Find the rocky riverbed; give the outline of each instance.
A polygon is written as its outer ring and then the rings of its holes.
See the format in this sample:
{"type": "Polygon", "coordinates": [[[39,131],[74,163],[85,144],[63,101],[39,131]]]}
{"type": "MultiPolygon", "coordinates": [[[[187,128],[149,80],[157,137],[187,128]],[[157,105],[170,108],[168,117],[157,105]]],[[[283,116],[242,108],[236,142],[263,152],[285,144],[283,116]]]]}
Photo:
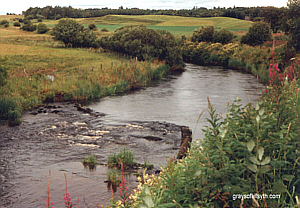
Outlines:
{"type": "MultiPolygon", "coordinates": [[[[55,203],[60,204],[56,207],[63,206],[64,178],[62,173],[67,173],[70,194],[76,197],[73,201],[79,197],[81,207],[95,207],[97,203],[107,205],[111,195],[105,184],[107,170],[106,163],[109,155],[125,147],[134,153],[136,162],[143,164],[145,160],[154,165],[154,170],[158,170],[171,157],[176,157],[181,141],[181,127],[174,124],[162,122],[148,122],[138,121],[129,123],[125,125],[111,125],[105,121],[105,114],[97,112],[73,103],[54,103],[44,105],[24,113],[22,125],[16,127],[0,126],[0,149],[1,153],[0,164],[0,207],[43,207],[46,194],[49,171],[51,169],[51,195],[55,203]],[[81,163],[84,157],[90,154],[95,154],[98,164],[95,172],[91,172],[85,169],[81,163]]],[[[129,176],[129,181],[134,185],[136,178],[129,176]]]]}

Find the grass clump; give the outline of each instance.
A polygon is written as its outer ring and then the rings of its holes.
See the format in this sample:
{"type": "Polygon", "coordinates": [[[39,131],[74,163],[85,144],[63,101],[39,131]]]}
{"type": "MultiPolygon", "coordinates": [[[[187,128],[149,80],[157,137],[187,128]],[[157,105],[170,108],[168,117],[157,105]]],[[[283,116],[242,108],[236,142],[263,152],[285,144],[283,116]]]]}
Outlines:
{"type": "Polygon", "coordinates": [[[85,156],[84,160],[82,162],[85,167],[89,167],[90,169],[94,169],[97,164],[97,161],[95,155],[91,155],[93,154],[86,156],[85,156]]]}
{"type": "Polygon", "coordinates": [[[121,163],[119,158],[121,158],[122,162],[123,162],[123,166],[124,170],[132,168],[134,168],[136,164],[134,161],[134,156],[133,152],[125,148],[121,150],[120,151],[109,156],[108,159],[107,165],[110,167],[114,167],[121,168],[121,163]]]}
{"type": "Polygon", "coordinates": [[[119,173],[117,169],[115,168],[111,168],[113,169],[109,169],[107,173],[107,177],[108,187],[112,186],[110,185],[114,186],[118,186],[120,184],[119,173]]]}

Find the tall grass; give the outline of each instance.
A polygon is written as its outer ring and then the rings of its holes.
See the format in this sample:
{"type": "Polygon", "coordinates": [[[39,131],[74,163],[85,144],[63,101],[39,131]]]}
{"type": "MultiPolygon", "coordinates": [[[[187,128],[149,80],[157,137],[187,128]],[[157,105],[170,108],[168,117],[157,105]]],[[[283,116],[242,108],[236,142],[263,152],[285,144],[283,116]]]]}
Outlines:
{"type": "MultiPolygon", "coordinates": [[[[153,79],[157,79],[169,72],[168,66],[163,66],[163,62],[140,62],[130,57],[114,53],[106,53],[100,50],[90,49],[82,49],[62,48],[58,43],[53,41],[49,35],[41,35],[23,32],[20,33],[13,29],[10,31],[16,36],[10,36],[5,32],[0,35],[0,56],[5,56],[4,64],[9,67],[7,84],[1,88],[0,95],[7,97],[1,101],[5,107],[7,99],[13,102],[18,99],[18,111],[20,116],[22,110],[35,107],[43,102],[75,100],[84,100],[98,98],[108,95],[115,94],[134,89],[147,85],[153,79]]],[[[8,118],[5,114],[2,118],[8,118]]],[[[10,116],[17,116],[17,113],[10,116]]]]}

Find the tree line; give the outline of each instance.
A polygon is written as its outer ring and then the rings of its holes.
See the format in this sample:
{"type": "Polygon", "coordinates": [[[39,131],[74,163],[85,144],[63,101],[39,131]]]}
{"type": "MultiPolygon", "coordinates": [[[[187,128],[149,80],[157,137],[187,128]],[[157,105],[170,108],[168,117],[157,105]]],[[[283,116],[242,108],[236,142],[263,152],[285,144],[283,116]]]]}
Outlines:
{"type": "Polygon", "coordinates": [[[223,7],[215,7],[211,9],[208,9],[204,7],[199,7],[199,8],[195,6],[191,9],[181,9],[177,10],[173,9],[151,9],[128,8],[124,8],[121,6],[117,9],[112,9],[107,7],[99,9],[100,8],[79,9],[71,7],[47,6],[42,8],[38,7],[31,7],[22,13],[26,16],[24,17],[33,18],[40,18],[42,17],[46,19],[59,19],[68,17],[69,18],[78,18],[99,17],[107,15],[169,15],[189,17],[229,17],[241,19],[254,20],[265,18],[275,20],[270,16],[271,14],[273,18],[273,13],[277,13],[276,19],[281,16],[281,14],[285,12],[287,8],[265,7],[231,7],[227,8],[223,7]]]}

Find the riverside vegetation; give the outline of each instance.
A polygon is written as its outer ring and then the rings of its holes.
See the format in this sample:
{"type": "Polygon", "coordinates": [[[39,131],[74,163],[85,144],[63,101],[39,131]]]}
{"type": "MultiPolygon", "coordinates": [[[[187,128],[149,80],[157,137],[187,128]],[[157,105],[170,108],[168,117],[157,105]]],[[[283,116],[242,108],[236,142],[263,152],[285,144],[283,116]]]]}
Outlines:
{"type": "Polygon", "coordinates": [[[208,106],[210,117],[206,119],[211,124],[204,129],[204,139],[199,143],[193,143],[186,157],[176,161],[171,159],[166,167],[162,168],[162,172],[157,175],[150,175],[144,174],[144,179],[140,179],[140,184],[134,194],[127,198],[126,205],[122,199],[110,207],[246,207],[300,207],[299,199],[300,195],[300,150],[299,146],[300,138],[300,123],[299,119],[300,111],[300,84],[294,67],[290,66],[286,71],[281,73],[274,59],[269,66],[269,85],[261,98],[254,107],[251,103],[242,107],[238,98],[228,107],[228,112],[223,118],[218,114],[208,99],[208,106]],[[237,200],[236,195],[242,196],[237,200]],[[254,197],[247,197],[250,193],[254,197]],[[260,198],[257,196],[265,196],[260,198]]]}
{"type": "Polygon", "coordinates": [[[0,111],[1,119],[8,119],[10,125],[18,125],[21,121],[21,114],[23,110],[33,108],[45,102],[76,100],[74,101],[98,98],[108,95],[114,94],[138,88],[147,85],[151,80],[160,78],[169,72],[169,66],[164,64],[161,56],[159,60],[154,57],[150,60],[145,60],[140,61],[128,55],[104,52],[100,49],[70,48],[64,48],[64,45],[59,42],[52,40],[49,34],[40,34],[30,33],[14,28],[10,28],[0,31],[1,38],[0,42],[1,48],[0,56],[4,57],[0,59],[1,79],[1,88],[0,111]]]}

